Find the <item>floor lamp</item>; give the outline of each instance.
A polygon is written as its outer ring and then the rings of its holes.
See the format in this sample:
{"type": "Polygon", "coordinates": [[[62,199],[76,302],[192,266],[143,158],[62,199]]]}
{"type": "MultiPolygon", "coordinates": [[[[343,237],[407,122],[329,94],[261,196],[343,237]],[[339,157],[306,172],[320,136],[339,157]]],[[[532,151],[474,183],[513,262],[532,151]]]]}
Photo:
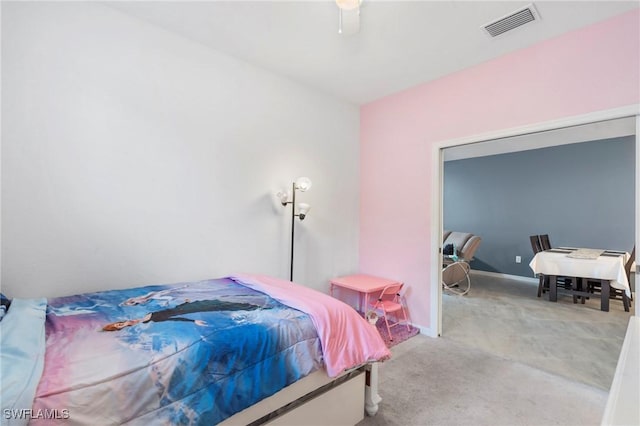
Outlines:
{"type": "Polygon", "coordinates": [[[311,188],[312,183],[310,179],[306,177],[299,177],[292,185],[292,189],[290,193],[287,191],[281,191],[276,194],[283,206],[287,206],[288,204],[292,204],[291,219],[291,244],[290,251],[291,249],[290,258],[290,281],[293,281],[294,249],[294,243],[295,217],[297,217],[301,220],[304,220],[307,214],[310,209],[310,205],[305,203],[300,203],[297,205],[298,213],[296,213],[296,191],[304,192],[311,188]]]}

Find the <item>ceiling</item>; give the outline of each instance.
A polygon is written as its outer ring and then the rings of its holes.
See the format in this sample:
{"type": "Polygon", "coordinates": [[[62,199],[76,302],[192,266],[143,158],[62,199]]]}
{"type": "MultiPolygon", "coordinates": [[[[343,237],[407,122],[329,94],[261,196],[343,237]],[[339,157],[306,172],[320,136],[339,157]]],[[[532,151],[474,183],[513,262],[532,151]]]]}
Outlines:
{"type": "Polygon", "coordinates": [[[109,6],[157,25],[232,56],[355,104],[362,104],[472,66],[559,35],[640,7],[640,1],[535,1],[534,5],[541,19],[494,38],[489,37],[480,27],[532,2],[524,1],[388,1],[363,0],[360,17],[360,31],[350,35],[338,34],[338,9],[334,1],[236,1],[134,1],[104,2],[109,6]]]}

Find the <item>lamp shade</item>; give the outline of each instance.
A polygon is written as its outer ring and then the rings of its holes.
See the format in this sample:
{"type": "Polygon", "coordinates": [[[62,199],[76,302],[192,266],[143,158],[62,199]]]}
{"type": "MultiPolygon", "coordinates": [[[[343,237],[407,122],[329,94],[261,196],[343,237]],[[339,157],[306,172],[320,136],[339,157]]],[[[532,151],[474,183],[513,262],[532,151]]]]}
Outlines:
{"type": "Polygon", "coordinates": [[[289,197],[289,196],[288,192],[284,191],[279,191],[276,195],[281,203],[281,204],[286,205],[288,201],[289,197]]]}
{"type": "Polygon", "coordinates": [[[311,180],[307,177],[300,177],[296,180],[295,184],[295,188],[303,192],[306,191],[311,188],[312,184],[311,180]]]}
{"type": "Polygon", "coordinates": [[[304,219],[306,216],[311,207],[309,204],[305,203],[299,203],[298,206],[299,216],[300,220],[304,220],[304,219]]]}

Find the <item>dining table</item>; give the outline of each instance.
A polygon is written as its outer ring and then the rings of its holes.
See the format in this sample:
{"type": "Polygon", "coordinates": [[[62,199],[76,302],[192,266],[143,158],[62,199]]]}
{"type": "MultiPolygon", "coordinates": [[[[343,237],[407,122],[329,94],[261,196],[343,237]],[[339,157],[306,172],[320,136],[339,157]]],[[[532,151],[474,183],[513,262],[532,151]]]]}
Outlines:
{"type": "MultiPolygon", "coordinates": [[[[624,251],[585,248],[559,247],[536,253],[529,265],[535,274],[540,274],[549,277],[550,282],[554,282],[558,276],[577,278],[582,278],[583,282],[589,279],[601,281],[601,311],[609,311],[610,287],[624,291],[629,298],[632,294],[625,269],[625,264],[631,255],[624,251]]],[[[578,288],[576,278],[570,291],[573,296],[590,297],[594,295],[578,288]]],[[[557,302],[557,286],[549,285],[549,301],[557,302]]]]}

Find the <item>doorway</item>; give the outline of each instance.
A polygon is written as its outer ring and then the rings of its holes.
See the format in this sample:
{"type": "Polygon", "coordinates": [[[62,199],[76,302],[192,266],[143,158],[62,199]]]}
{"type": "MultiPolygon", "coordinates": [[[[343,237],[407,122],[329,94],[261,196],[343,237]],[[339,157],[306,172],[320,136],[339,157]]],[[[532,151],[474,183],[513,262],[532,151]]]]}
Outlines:
{"type": "MultiPolygon", "coordinates": [[[[465,138],[444,141],[434,146],[433,165],[433,193],[435,198],[432,203],[432,226],[439,231],[434,232],[431,243],[432,250],[431,269],[432,283],[439,283],[431,286],[431,313],[432,335],[442,335],[442,288],[439,284],[441,280],[440,252],[442,244],[443,214],[443,196],[444,162],[445,150],[497,150],[506,149],[510,152],[558,145],[558,139],[549,135],[564,135],[561,139],[575,142],[586,134],[591,139],[604,139],[603,135],[619,126],[626,127],[628,132],[635,137],[635,181],[638,182],[640,174],[640,123],[637,106],[631,106],[552,121],[465,138]],[[515,138],[519,139],[518,144],[514,143],[515,138]],[[594,132],[603,132],[594,136],[594,132]],[[526,139],[528,145],[522,142],[526,139]]],[[[639,213],[640,187],[636,184],[635,193],[635,242],[637,246],[640,241],[640,222],[639,213]]],[[[637,316],[640,312],[637,303],[634,309],[637,316]]]]}
{"type": "MultiPolygon", "coordinates": [[[[535,297],[535,289],[512,280],[513,276],[495,277],[475,275],[473,279],[479,283],[480,291],[471,297],[444,296],[440,285],[432,286],[432,314],[432,320],[437,320],[437,336],[443,334],[443,297],[447,297],[447,338],[511,359],[516,359],[525,364],[590,385],[607,390],[615,369],[617,356],[612,356],[609,364],[597,362],[587,356],[576,360],[572,356],[574,347],[590,348],[590,339],[579,341],[581,333],[575,333],[577,324],[583,324],[589,329],[592,322],[600,322],[598,329],[608,330],[608,334],[601,336],[600,340],[609,339],[604,347],[593,348],[587,352],[607,358],[621,347],[626,327],[624,312],[610,312],[604,317],[597,309],[576,309],[571,305],[543,303],[535,297]],[[554,338],[549,338],[549,327],[530,319],[529,315],[538,318],[558,318],[553,325],[554,338]],[[583,373],[584,368],[598,366],[587,378],[583,373]],[[510,323],[529,323],[520,329],[510,323]],[[521,313],[513,316],[504,310],[521,313]],[[459,315],[453,322],[451,315],[459,315]],[[558,314],[563,309],[566,316],[558,314]],[[490,300],[480,301],[483,296],[490,300]],[[452,300],[462,305],[458,306],[452,300]]],[[[626,139],[627,153],[630,139],[635,151],[633,179],[638,183],[640,174],[640,122],[636,109],[622,109],[576,117],[558,122],[541,124],[494,134],[443,142],[436,149],[434,169],[436,182],[433,218],[438,231],[432,242],[434,257],[432,271],[439,284],[441,280],[440,253],[444,212],[444,167],[445,155],[456,160],[473,151],[472,156],[488,156],[509,152],[515,157],[517,152],[550,147],[555,151],[567,148],[559,145],[622,137],[626,139]]],[[[635,222],[634,244],[639,242],[639,210],[640,189],[636,183],[636,189],[627,195],[636,200],[626,207],[635,213],[626,223],[635,222]]],[[[475,229],[450,229],[474,233],[475,229]]],[[[636,303],[631,314],[640,312],[636,303]]]]}

